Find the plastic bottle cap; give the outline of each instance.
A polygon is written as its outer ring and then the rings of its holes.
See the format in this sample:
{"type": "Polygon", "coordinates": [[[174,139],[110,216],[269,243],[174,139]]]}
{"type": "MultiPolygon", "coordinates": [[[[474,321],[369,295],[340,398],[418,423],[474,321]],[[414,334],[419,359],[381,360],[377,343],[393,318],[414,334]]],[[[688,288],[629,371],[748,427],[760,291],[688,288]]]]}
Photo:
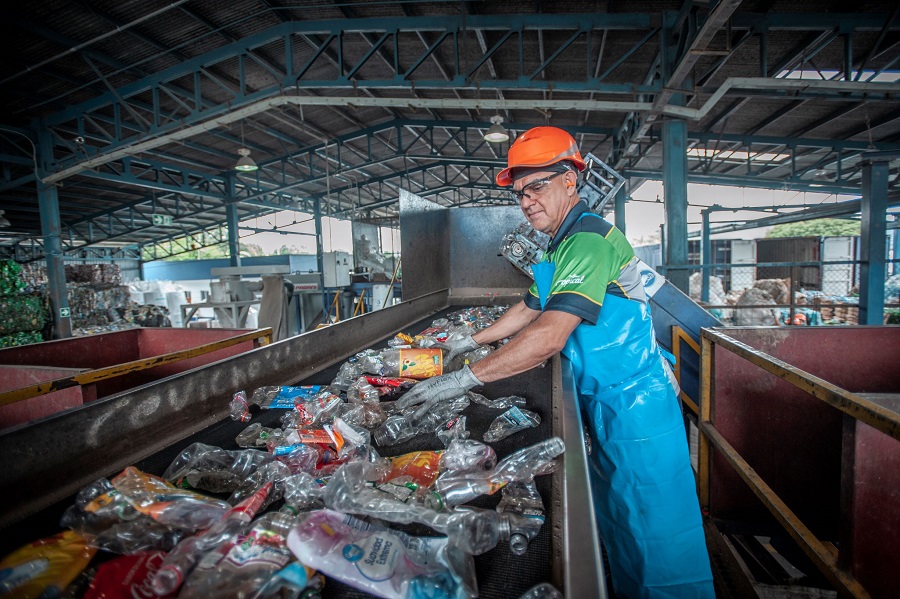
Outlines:
{"type": "Polygon", "coordinates": [[[519,533],[513,533],[510,537],[509,543],[511,552],[515,555],[522,555],[526,553],[529,542],[528,538],[523,534],[519,533]]]}

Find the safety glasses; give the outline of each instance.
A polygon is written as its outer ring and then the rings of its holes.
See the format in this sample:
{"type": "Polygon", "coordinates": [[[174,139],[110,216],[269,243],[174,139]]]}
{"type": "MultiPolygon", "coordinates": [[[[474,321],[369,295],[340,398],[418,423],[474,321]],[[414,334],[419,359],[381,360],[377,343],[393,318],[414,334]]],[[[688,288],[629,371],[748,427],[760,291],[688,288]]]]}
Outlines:
{"type": "Polygon", "coordinates": [[[540,197],[547,189],[553,179],[558,176],[570,171],[560,171],[548,177],[534,181],[526,185],[520,191],[510,190],[509,192],[512,198],[520,203],[526,196],[530,199],[540,197]]]}

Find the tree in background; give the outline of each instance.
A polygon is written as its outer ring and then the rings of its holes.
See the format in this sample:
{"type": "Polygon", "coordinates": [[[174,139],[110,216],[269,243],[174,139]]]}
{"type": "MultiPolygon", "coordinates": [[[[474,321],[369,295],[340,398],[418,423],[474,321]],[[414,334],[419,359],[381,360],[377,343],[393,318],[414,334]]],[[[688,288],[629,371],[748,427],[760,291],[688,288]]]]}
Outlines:
{"type": "Polygon", "coordinates": [[[776,225],[767,233],[766,238],[803,237],[849,236],[860,235],[860,222],[838,219],[817,219],[815,220],[776,225]]]}
{"type": "MultiPolygon", "coordinates": [[[[227,242],[214,245],[190,250],[179,253],[164,259],[167,261],[179,261],[224,258],[229,258],[229,251],[227,242]]],[[[267,255],[259,245],[239,243],[241,257],[249,257],[262,256],[267,255]]],[[[145,246],[142,253],[144,260],[149,261],[153,259],[152,246],[145,246]]],[[[160,251],[166,251],[168,248],[161,246],[160,251]]]]}

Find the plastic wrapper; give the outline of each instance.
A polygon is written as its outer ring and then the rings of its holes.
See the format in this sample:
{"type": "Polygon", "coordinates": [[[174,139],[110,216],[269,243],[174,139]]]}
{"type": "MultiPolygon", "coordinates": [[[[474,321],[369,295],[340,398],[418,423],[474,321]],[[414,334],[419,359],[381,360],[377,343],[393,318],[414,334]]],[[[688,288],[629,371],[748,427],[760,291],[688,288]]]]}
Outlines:
{"type": "Polygon", "coordinates": [[[321,510],[313,513],[289,534],[288,546],[302,563],[363,591],[382,597],[399,599],[407,597],[462,598],[474,594],[474,584],[465,581],[447,565],[447,540],[443,538],[416,537],[364,522],[353,517],[328,510],[321,510]]]}
{"type": "Polygon", "coordinates": [[[18,294],[14,295],[0,296],[0,335],[11,335],[18,332],[40,331],[44,327],[46,316],[41,298],[33,295],[18,294]]]}
{"type": "Polygon", "coordinates": [[[240,486],[247,477],[263,464],[272,461],[272,457],[264,452],[253,450],[237,450],[231,451],[199,443],[194,443],[186,448],[169,466],[162,477],[179,488],[198,489],[215,493],[230,493],[240,486]]]}
{"type": "Polygon", "coordinates": [[[165,553],[158,551],[153,552],[142,552],[132,555],[122,556],[105,562],[100,565],[84,595],[84,599],[119,599],[147,597],[159,597],[153,593],[150,585],[165,557],[165,553]]]}
{"type": "Polygon", "coordinates": [[[161,478],[149,474],[132,467],[128,467],[110,481],[113,487],[122,494],[133,508],[142,514],[149,516],[161,524],[189,530],[195,530],[207,528],[221,518],[231,508],[228,503],[201,495],[190,490],[178,489],[161,478]]]}
{"type": "Polygon", "coordinates": [[[3,558],[0,562],[0,594],[23,599],[34,599],[58,596],[78,575],[88,565],[97,550],[87,545],[84,538],[72,531],[65,532],[27,544],[3,558]]]}
{"type": "Polygon", "coordinates": [[[258,405],[263,409],[293,409],[297,403],[306,401],[317,395],[322,389],[322,385],[312,385],[310,386],[266,386],[255,389],[250,400],[254,404],[258,405]]]}
{"type": "Polygon", "coordinates": [[[541,421],[540,416],[533,412],[514,406],[494,419],[484,437],[485,442],[492,443],[503,439],[515,433],[525,429],[538,426],[541,421]]]}
{"type": "Polygon", "coordinates": [[[487,399],[484,395],[470,391],[466,393],[471,402],[493,409],[508,409],[517,406],[521,408],[527,405],[527,401],[524,397],[516,396],[511,396],[503,397],[492,400],[487,399]]]}
{"type": "Polygon", "coordinates": [[[271,429],[273,428],[264,427],[259,423],[253,423],[238,434],[235,440],[238,446],[245,448],[260,447],[266,447],[271,443],[280,444],[284,436],[283,430],[279,428],[271,429]]]}
{"type": "Polygon", "coordinates": [[[240,391],[234,394],[229,406],[230,417],[233,421],[248,422],[250,421],[252,417],[248,401],[247,395],[245,391],[240,391]]]}
{"type": "Polygon", "coordinates": [[[466,427],[466,416],[456,415],[451,418],[437,427],[434,432],[443,445],[447,448],[453,440],[463,439],[467,439],[470,434],[466,427]]]}

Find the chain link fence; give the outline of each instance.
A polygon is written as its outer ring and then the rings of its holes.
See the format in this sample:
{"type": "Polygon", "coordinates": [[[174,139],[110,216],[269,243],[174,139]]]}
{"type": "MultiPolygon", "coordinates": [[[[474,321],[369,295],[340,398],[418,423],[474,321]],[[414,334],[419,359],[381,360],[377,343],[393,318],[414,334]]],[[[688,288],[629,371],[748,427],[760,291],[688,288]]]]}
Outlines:
{"type": "MultiPolygon", "coordinates": [[[[738,326],[825,325],[859,325],[859,289],[862,262],[856,261],[816,261],[812,262],[777,262],[678,266],[660,267],[662,274],[689,272],[690,296],[725,324],[738,326]],[[702,274],[705,270],[708,274],[705,282],[702,274]]],[[[900,260],[889,260],[886,265],[884,287],[885,312],[883,320],[884,324],[900,324],[900,273],[900,260]]]]}

